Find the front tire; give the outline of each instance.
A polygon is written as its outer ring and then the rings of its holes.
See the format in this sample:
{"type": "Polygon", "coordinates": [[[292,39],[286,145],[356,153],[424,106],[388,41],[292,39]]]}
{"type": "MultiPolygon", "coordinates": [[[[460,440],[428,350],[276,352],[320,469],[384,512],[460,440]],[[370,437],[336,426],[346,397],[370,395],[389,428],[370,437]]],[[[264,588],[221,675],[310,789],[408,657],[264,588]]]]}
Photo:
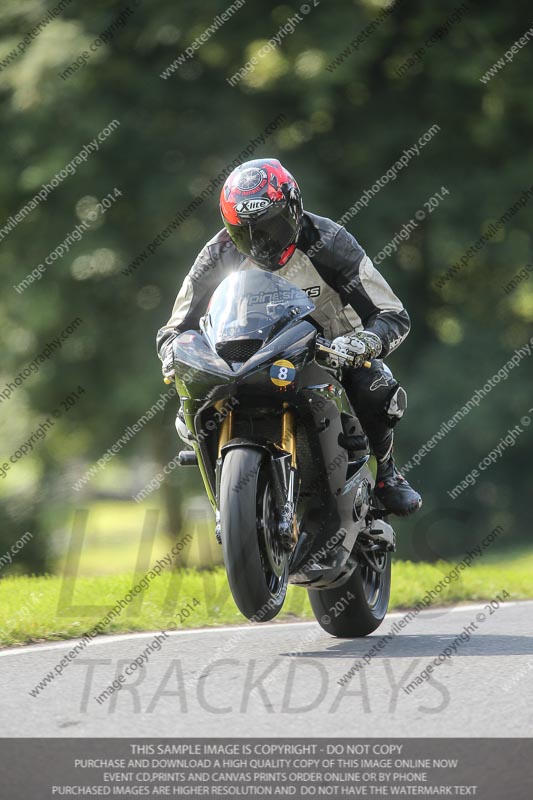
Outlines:
{"type": "Polygon", "coordinates": [[[231,449],[226,455],[222,466],[220,499],[221,536],[224,562],[232,595],[237,606],[245,617],[256,622],[265,622],[275,617],[282,608],[286,596],[288,581],[288,554],[282,547],[278,534],[269,462],[262,450],[248,447],[231,449]]]}
{"type": "Polygon", "coordinates": [[[314,615],[323,629],[333,636],[341,638],[354,638],[367,636],[380,626],[388,610],[391,584],[391,553],[384,553],[374,562],[380,571],[373,570],[367,560],[362,559],[348,580],[341,586],[331,589],[307,590],[314,615]]]}

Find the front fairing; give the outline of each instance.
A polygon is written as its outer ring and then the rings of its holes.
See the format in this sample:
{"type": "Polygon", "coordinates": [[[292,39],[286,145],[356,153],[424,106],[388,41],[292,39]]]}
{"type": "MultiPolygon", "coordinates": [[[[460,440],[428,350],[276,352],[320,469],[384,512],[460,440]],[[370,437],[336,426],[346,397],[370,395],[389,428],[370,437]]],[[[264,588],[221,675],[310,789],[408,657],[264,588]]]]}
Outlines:
{"type": "Polygon", "coordinates": [[[314,311],[315,307],[305,292],[274,274],[260,270],[247,270],[242,272],[235,272],[222,281],[211,297],[206,315],[201,320],[200,327],[213,351],[229,361],[238,363],[240,358],[238,348],[231,347],[232,343],[246,341],[256,343],[241,350],[245,356],[269,342],[285,329],[292,326],[314,311]],[[232,354],[238,355],[233,359],[232,354]]]}
{"type": "Polygon", "coordinates": [[[204,335],[195,331],[189,331],[177,337],[173,344],[177,389],[181,398],[196,398],[210,402],[228,396],[234,392],[255,392],[262,396],[287,394],[298,391],[301,387],[302,368],[313,360],[317,332],[314,326],[305,320],[301,321],[278,334],[273,340],[262,347],[244,363],[230,365],[214,351],[204,335]],[[292,384],[283,391],[271,381],[270,368],[279,359],[289,360],[295,367],[295,378],[292,384]]]}

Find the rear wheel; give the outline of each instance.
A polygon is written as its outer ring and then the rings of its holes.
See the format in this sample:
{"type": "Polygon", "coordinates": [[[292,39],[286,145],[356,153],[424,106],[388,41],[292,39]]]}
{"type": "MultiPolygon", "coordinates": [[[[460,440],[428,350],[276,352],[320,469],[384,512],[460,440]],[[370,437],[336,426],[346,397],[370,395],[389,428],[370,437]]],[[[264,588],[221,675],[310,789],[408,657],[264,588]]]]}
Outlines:
{"type": "Polygon", "coordinates": [[[350,577],[343,585],[333,589],[308,590],[309,599],[315,616],[321,627],[331,635],[342,638],[353,638],[366,636],[376,630],[382,622],[387,612],[389,602],[391,583],[391,553],[366,553],[360,555],[360,562],[350,577]]]}
{"type": "Polygon", "coordinates": [[[227,454],[223,461],[220,489],[220,509],[223,556],[229,584],[235,602],[243,616],[258,622],[268,621],[277,615],[281,609],[286,596],[288,581],[288,554],[283,548],[278,534],[274,498],[268,459],[261,450],[253,448],[233,448],[227,454]]]}

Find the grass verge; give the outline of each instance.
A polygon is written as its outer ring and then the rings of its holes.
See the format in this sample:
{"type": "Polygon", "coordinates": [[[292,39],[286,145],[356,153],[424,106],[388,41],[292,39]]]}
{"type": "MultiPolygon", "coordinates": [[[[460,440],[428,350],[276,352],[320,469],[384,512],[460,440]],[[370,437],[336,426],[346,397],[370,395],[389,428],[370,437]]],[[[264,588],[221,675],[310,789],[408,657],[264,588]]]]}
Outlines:
{"type": "MultiPolygon", "coordinates": [[[[0,582],[0,646],[4,647],[28,643],[81,637],[98,623],[118,601],[126,596],[135,582],[130,575],[106,575],[95,577],[80,577],[74,580],[59,576],[39,577],[8,577],[0,582]]],[[[163,573],[149,584],[148,588],[125,607],[105,628],[107,634],[137,631],[166,630],[241,623],[245,621],[232,600],[223,568],[198,571],[190,569],[163,573]]],[[[435,601],[435,605],[448,605],[471,601],[488,600],[503,590],[507,590],[513,600],[533,598],[533,553],[516,553],[511,556],[503,555],[499,561],[481,559],[443,589],[435,601]]],[[[443,561],[433,564],[396,561],[393,565],[393,574],[390,610],[415,606],[454,566],[443,561]]],[[[297,587],[290,587],[284,608],[278,619],[313,619],[306,591],[297,587]]]]}

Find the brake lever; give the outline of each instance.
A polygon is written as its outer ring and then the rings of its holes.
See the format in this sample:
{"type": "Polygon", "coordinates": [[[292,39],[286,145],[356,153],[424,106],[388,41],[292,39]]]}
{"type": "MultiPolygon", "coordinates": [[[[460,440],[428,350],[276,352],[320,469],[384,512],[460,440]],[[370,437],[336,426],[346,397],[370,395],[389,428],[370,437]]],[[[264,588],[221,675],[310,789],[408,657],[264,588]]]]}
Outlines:
{"type": "MultiPolygon", "coordinates": [[[[317,337],[316,342],[316,347],[317,351],[325,353],[334,357],[337,361],[339,367],[351,367],[350,358],[342,355],[331,347],[331,342],[323,337],[317,337]]],[[[360,366],[366,368],[371,368],[371,361],[364,361],[360,366]]]]}
{"type": "Polygon", "coordinates": [[[335,369],[349,366],[348,359],[332,348],[329,341],[321,337],[317,337],[316,342],[316,348],[317,352],[326,354],[332,357],[328,366],[335,369]],[[337,363],[331,363],[334,359],[337,363]]]}

